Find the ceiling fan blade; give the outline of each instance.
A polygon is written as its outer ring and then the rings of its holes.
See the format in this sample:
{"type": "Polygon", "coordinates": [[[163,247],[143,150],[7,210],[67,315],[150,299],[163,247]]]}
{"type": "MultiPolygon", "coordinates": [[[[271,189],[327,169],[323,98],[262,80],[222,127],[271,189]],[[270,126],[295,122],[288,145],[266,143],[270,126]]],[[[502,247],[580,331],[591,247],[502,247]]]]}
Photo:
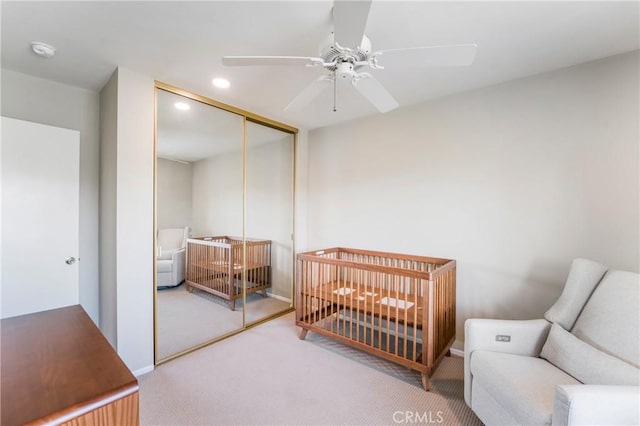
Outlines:
{"type": "Polygon", "coordinates": [[[355,89],[359,92],[381,112],[384,113],[397,108],[399,105],[389,92],[369,73],[359,73],[359,79],[353,83],[355,89]]]}
{"type": "Polygon", "coordinates": [[[259,66],[296,65],[304,66],[307,65],[311,66],[318,65],[322,65],[324,61],[320,58],[308,57],[282,56],[224,56],[222,60],[223,65],[230,66],[259,66]]]}
{"type": "Polygon", "coordinates": [[[373,54],[381,66],[401,67],[436,67],[459,66],[467,66],[472,64],[475,58],[477,48],[477,44],[462,44],[458,45],[450,45],[396,49],[380,51],[373,54]]]}
{"type": "Polygon", "coordinates": [[[308,104],[324,90],[331,86],[333,79],[328,75],[324,75],[315,80],[294,98],[284,109],[286,111],[295,111],[299,110],[308,104]]]}
{"type": "Polygon", "coordinates": [[[334,30],[334,41],[343,47],[354,49],[359,46],[362,40],[369,13],[371,4],[371,0],[353,1],[335,0],[333,12],[334,30]]]}

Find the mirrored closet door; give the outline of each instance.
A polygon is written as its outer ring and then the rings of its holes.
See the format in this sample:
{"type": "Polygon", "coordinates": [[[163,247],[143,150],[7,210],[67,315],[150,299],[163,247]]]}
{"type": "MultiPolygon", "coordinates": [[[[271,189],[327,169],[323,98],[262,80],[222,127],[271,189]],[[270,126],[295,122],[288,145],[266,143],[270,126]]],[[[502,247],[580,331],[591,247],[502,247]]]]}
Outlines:
{"type": "Polygon", "coordinates": [[[156,362],[162,362],[238,332],[250,325],[293,309],[294,247],[294,150],[296,129],[176,88],[156,83],[156,207],[155,260],[156,362]]]}
{"type": "Polygon", "coordinates": [[[242,296],[241,282],[235,282],[225,264],[231,256],[236,271],[241,264],[243,223],[243,152],[244,117],[164,90],[157,90],[156,179],[156,289],[156,360],[162,360],[242,328],[243,324],[243,311],[231,309],[235,297],[242,296]]]}
{"type": "Polygon", "coordinates": [[[247,120],[246,129],[246,208],[245,227],[247,239],[246,310],[246,319],[249,323],[259,321],[276,313],[293,307],[293,218],[294,136],[289,133],[247,120]],[[267,267],[259,266],[263,261],[267,262],[267,267]]]}

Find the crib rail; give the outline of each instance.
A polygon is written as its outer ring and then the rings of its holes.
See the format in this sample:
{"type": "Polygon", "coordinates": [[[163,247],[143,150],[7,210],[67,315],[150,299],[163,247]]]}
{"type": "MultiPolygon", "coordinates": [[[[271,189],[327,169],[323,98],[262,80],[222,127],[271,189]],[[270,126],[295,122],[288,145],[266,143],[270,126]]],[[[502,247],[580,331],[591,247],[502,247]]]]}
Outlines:
{"type": "Polygon", "coordinates": [[[242,297],[242,283],[246,281],[246,293],[261,291],[266,296],[266,289],[271,286],[271,240],[246,239],[244,244],[242,238],[225,236],[206,237],[192,238],[187,241],[187,262],[186,279],[187,287],[191,292],[193,288],[205,291],[228,300],[232,310],[235,309],[235,300],[242,297]],[[243,251],[246,246],[246,252],[243,256],[243,251]]]}
{"type": "Polygon", "coordinates": [[[437,363],[450,347],[455,337],[455,287],[456,265],[454,260],[343,248],[333,248],[297,255],[297,314],[296,323],[303,328],[301,339],[310,330],[336,339],[421,372],[427,389],[429,376],[437,363]]]}
{"type": "Polygon", "coordinates": [[[231,245],[226,237],[203,237],[201,238],[192,238],[187,241],[187,261],[186,280],[188,284],[195,284],[204,285],[212,289],[217,293],[227,294],[231,294],[235,291],[233,287],[233,281],[227,278],[233,276],[235,265],[242,261],[242,245],[231,245]]]}

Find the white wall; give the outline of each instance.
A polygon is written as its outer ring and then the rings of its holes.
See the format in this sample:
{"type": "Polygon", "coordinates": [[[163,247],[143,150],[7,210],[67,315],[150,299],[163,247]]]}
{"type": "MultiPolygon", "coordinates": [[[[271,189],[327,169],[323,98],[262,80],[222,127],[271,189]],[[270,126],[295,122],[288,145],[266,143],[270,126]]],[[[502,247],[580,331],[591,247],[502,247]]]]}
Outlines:
{"type": "Polygon", "coordinates": [[[635,52],[454,96],[341,125],[316,130],[309,132],[308,243],[311,250],[338,245],[457,259],[457,340],[463,340],[463,322],[468,317],[539,318],[560,294],[572,258],[587,257],[617,268],[638,271],[639,261],[639,56],[635,52]]]}
{"type": "Polygon", "coordinates": [[[193,167],[191,163],[181,163],[161,158],[157,158],[157,164],[156,175],[157,185],[156,189],[157,193],[157,225],[158,229],[169,228],[181,228],[187,226],[191,226],[192,218],[192,195],[193,167]]]}
{"type": "Polygon", "coordinates": [[[291,238],[293,231],[293,177],[293,135],[286,134],[285,138],[256,146],[248,146],[246,158],[246,237],[271,240],[271,261],[272,287],[268,292],[293,300],[292,288],[293,278],[293,242],[291,238]]]}
{"type": "Polygon", "coordinates": [[[132,371],[151,368],[154,362],[153,347],[153,296],[155,289],[153,283],[153,264],[154,260],[153,239],[153,214],[154,112],[154,81],[147,77],[119,67],[118,72],[118,118],[117,203],[117,246],[118,308],[118,352],[132,371]]]}
{"type": "MultiPolygon", "coordinates": [[[[153,296],[154,292],[153,277],[153,198],[154,130],[154,83],[152,79],[120,67],[110,83],[117,85],[116,106],[116,117],[103,122],[102,133],[110,136],[102,143],[115,144],[115,158],[103,159],[102,166],[113,171],[102,175],[110,181],[115,171],[115,188],[109,188],[112,193],[101,206],[101,212],[115,218],[115,230],[111,221],[101,228],[101,238],[108,238],[115,246],[108,248],[111,253],[115,253],[115,265],[104,264],[115,272],[115,288],[105,288],[111,299],[115,290],[115,318],[109,318],[116,323],[108,325],[116,330],[116,348],[121,358],[134,373],[140,374],[153,368],[153,296]],[[113,137],[115,126],[115,143],[113,137]]],[[[104,99],[113,95],[113,89],[108,85],[103,92],[103,103],[108,104],[113,112],[113,99],[104,99]]],[[[114,147],[105,147],[111,155],[114,147]]]]}
{"type": "Polygon", "coordinates": [[[99,300],[98,231],[99,209],[99,93],[3,69],[1,75],[1,110],[3,116],[76,130],[80,132],[80,203],[79,216],[80,245],[79,252],[80,302],[95,323],[99,322],[99,300]]]}
{"type": "Polygon", "coordinates": [[[307,193],[308,187],[308,131],[305,129],[300,129],[297,136],[296,141],[295,154],[296,158],[295,171],[295,253],[307,251],[308,242],[307,239],[307,231],[308,227],[307,216],[308,197],[307,193]]]}
{"type": "Polygon", "coordinates": [[[216,156],[193,163],[193,228],[192,232],[193,236],[242,236],[243,192],[243,174],[242,152],[239,151],[216,156]]]}
{"type": "Polygon", "coordinates": [[[117,175],[117,130],[118,74],[117,69],[100,92],[100,225],[99,235],[100,247],[100,318],[101,330],[112,345],[117,348],[117,286],[116,239],[117,175]]]}

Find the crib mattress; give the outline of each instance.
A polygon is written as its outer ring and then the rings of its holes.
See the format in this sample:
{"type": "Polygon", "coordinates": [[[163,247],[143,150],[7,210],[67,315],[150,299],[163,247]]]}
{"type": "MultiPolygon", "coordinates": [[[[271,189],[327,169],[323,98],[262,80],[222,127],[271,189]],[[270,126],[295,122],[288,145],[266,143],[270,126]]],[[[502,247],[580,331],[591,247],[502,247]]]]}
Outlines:
{"type": "Polygon", "coordinates": [[[392,291],[360,284],[333,281],[316,286],[303,293],[303,295],[320,299],[329,304],[336,304],[344,309],[348,309],[399,321],[411,325],[416,324],[421,329],[423,312],[423,298],[413,294],[392,291]]]}

